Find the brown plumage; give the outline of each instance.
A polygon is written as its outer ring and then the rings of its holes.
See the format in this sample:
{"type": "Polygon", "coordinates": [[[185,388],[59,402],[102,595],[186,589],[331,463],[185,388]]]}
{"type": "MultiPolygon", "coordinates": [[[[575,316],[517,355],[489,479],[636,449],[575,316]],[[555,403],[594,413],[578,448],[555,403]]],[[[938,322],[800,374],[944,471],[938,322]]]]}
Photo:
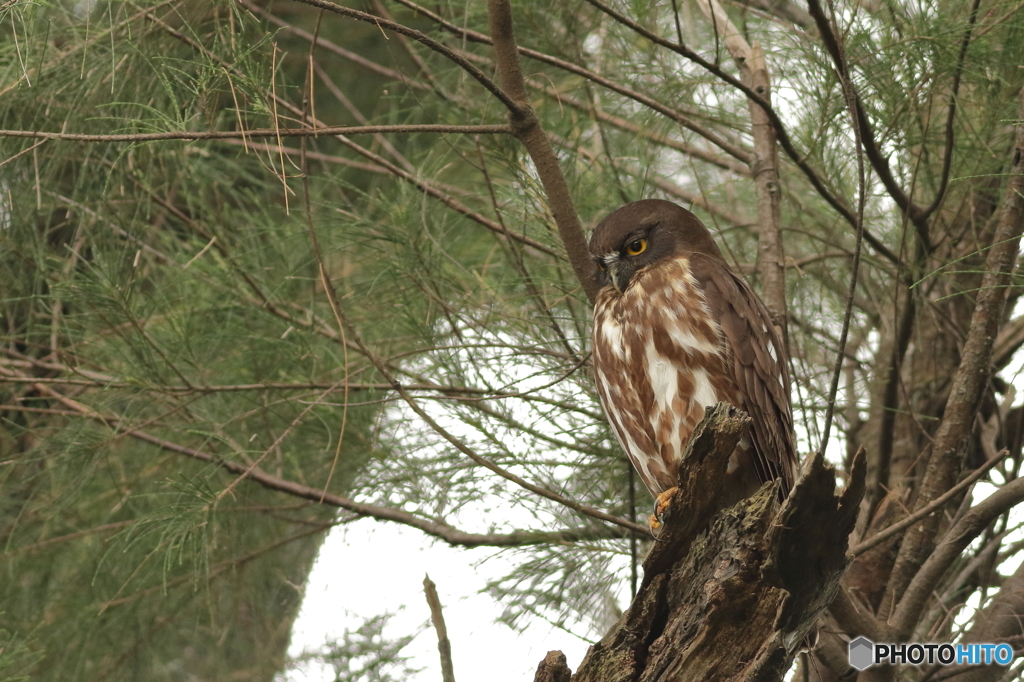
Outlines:
{"type": "Polygon", "coordinates": [[[675,485],[679,458],[692,431],[708,407],[723,400],[749,413],[753,426],[729,459],[727,487],[720,506],[730,505],[756,491],[763,482],[782,478],[784,494],[792,487],[796,462],[787,357],[764,305],[746,283],[729,269],[710,233],[692,213],[666,200],[645,200],[628,204],[610,214],[595,229],[589,244],[601,286],[594,309],[593,359],[599,396],[618,439],[652,495],[657,496],[675,485]]]}

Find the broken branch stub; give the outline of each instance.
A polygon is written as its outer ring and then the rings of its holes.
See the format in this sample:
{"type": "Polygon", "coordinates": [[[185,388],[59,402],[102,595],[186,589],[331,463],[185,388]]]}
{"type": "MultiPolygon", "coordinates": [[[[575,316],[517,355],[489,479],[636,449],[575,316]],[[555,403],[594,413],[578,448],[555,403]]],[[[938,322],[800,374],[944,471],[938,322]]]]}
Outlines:
{"type": "Polygon", "coordinates": [[[662,534],[645,561],[644,581],[633,603],[610,632],[587,652],[573,682],[647,682],[675,680],[707,680],[772,682],[780,680],[819,617],[835,595],[848,562],[847,541],[864,491],[864,456],[856,457],[849,484],[840,496],[835,494],[835,472],[818,453],[809,459],[787,500],[778,502],[777,483],[764,485],[754,496],[717,513],[714,502],[721,489],[729,456],[750,422],[738,409],[720,403],[708,411],[689,443],[680,466],[680,490],[674,497],[662,534]]]}

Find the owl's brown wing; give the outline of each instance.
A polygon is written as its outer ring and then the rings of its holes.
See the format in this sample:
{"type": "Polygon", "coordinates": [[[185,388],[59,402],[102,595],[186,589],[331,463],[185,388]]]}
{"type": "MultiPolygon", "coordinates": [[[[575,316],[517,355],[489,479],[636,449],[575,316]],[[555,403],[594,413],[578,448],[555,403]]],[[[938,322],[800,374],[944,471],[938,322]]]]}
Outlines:
{"type": "Polygon", "coordinates": [[[752,417],[751,442],[754,452],[753,460],[762,483],[779,478],[783,479],[783,494],[793,487],[797,459],[794,440],[788,362],[783,345],[762,302],[748,285],[740,279],[719,259],[697,253],[692,255],[690,264],[691,272],[704,294],[713,317],[721,327],[733,354],[733,378],[744,399],[744,405],[740,406],[752,417]]]}

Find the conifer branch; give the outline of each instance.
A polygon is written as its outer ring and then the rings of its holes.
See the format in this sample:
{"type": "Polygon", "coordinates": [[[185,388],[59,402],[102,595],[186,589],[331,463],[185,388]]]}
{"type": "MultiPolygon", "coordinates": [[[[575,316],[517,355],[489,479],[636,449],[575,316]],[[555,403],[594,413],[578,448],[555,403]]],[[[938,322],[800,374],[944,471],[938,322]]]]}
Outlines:
{"type": "Polygon", "coordinates": [[[208,140],[251,139],[289,137],[317,137],[323,135],[402,134],[434,133],[441,134],[513,134],[508,124],[490,125],[425,125],[322,126],[293,129],[286,128],[274,129],[255,129],[240,131],[169,131],[152,133],[96,134],[82,134],[59,132],[17,130],[0,130],[0,137],[77,141],[90,143],[167,141],[174,140],[208,140]]]}

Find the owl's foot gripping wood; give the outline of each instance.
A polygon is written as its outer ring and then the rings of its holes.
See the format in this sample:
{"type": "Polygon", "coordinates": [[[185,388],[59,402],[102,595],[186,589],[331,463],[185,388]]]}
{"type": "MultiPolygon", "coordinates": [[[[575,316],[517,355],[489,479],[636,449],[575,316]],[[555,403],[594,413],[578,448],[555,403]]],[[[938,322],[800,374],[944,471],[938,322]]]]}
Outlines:
{"type": "Polygon", "coordinates": [[[677,491],[679,487],[674,486],[660,493],[655,500],[654,513],[649,516],[648,524],[652,533],[656,537],[662,526],[662,517],[670,505],[672,497],[677,491]]]}

